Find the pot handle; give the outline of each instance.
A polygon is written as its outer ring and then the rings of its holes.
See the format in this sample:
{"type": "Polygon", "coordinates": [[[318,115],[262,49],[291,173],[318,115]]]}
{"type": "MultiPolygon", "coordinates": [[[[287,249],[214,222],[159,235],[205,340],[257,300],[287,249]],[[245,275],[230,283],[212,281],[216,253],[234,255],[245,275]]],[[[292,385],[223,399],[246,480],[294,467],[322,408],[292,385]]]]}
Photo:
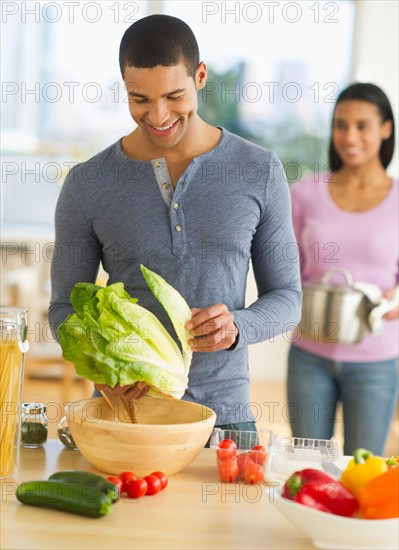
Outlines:
{"type": "Polygon", "coordinates": [[[352,275],[347,269],[343,268],[332,268],[326,272],[323,277],[321,281],[322,284],[327,284],[330,280],[331,276],[336,273],[338,273],[344,276],[347,286],[353,287],[354,281],[352,275]]]}

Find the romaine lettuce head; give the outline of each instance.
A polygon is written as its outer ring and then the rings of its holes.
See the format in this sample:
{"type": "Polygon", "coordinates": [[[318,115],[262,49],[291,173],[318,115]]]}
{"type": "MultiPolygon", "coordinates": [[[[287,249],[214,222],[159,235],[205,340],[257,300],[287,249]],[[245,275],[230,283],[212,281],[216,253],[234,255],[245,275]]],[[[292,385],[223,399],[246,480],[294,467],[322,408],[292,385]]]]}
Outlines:
{"type": "Polygon", "coordinates": [[[185,327],[186,322],[191,318],[191,311],[187,303],[181,294],[174,288],[158,275],[141,264],[141,271],[151,291],[164,308],[172,322],[174,328],[180,341],[182,347],[185,370],[187,376],[192,360],[192,351],[188,343],[190,336],[189,332],[185,327]]]}
{"type": "Polygon", "coordinates": [[[137,304],[137,299],[133,298],[125,291],[123,283],[116,283],[107,287],[102,287],[89,283],[77,283],[71,292],[71,302],[75,310],[60,326],[58,330],[64,359],[74,363],[77,374],[96,383],[106,384],[113,387],[118,383],[123,386],[143,381],[150,387],[149,394],[155,396],[167,395],[177,398],[182,398],[188,384],[188,374],[191,362],[192,354],[187,341],[190,335],[183,325],[191,318],[191,311],[184,298],[159,275],[141,266],[143,274],[150,289],[168,313],[182,346],[183,355],[175,341],[157,318],[148,310],[137,304]]]}

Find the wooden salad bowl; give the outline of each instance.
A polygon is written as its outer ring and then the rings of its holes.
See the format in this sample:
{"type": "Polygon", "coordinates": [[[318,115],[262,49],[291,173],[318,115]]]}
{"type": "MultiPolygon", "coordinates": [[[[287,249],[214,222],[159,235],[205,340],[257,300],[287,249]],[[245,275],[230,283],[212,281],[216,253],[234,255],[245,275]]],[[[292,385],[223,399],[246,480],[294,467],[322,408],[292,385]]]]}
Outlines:
{"type": "Polygon", "coordinates": [[[180,472],[194,460],[206,443],[211,434],[216,418],[215,412],[206,406],[182,400],[146,397],[133,402],[137,423],[131,423],[128,418],[124,422],[117,411],[111,409],[105,398],[98,397],[72,402],[65,406],[66,415],[70,431],[82,455],[96,468],[109,474],[118,474],[124,471],[132,471],[140,477],[158,470],[170,475],[180,472]]]}

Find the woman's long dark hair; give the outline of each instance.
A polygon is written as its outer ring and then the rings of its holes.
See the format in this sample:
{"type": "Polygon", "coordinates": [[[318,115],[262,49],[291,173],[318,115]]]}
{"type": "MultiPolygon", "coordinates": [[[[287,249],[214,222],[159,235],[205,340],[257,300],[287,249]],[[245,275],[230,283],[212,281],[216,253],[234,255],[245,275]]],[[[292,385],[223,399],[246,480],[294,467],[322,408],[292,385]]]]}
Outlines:
{"type": "MultiPolygon", "coordinates": [[[[395,127],[393,111],[388,98],[384,92],[376,85],[368,83],[356,83],[351,85],[341,92],[338,98],[334,109],[333,118],[337,105],[343,101],[350,100],[355,100],[364,101],[374,105],[378,108],[383,122],[390,120],[392,121],[392,132],[390,137],[382,142],[380,150],[380,157],[383,167],[387,168],[392,159],[395,145],[395,127]]],[[[343,164],[334,147],[331,133],[329,149],[329,163],[331,171],[336,171],[340,169],[343,164]]],[[[332,124],[335,124],[333,119],[332,124]]]]}

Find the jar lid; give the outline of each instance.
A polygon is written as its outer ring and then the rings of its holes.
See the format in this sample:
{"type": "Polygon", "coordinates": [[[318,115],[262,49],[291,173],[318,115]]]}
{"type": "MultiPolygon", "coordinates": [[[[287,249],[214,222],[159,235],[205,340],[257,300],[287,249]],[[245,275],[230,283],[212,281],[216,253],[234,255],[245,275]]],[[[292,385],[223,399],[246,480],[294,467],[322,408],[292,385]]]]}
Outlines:
{"type": "Polygon", "coordinates": [[[46,405],[42,403],[22,403],[22,408],[24,412],[33,414],[37,414],[46,412],[46,405]]]}

